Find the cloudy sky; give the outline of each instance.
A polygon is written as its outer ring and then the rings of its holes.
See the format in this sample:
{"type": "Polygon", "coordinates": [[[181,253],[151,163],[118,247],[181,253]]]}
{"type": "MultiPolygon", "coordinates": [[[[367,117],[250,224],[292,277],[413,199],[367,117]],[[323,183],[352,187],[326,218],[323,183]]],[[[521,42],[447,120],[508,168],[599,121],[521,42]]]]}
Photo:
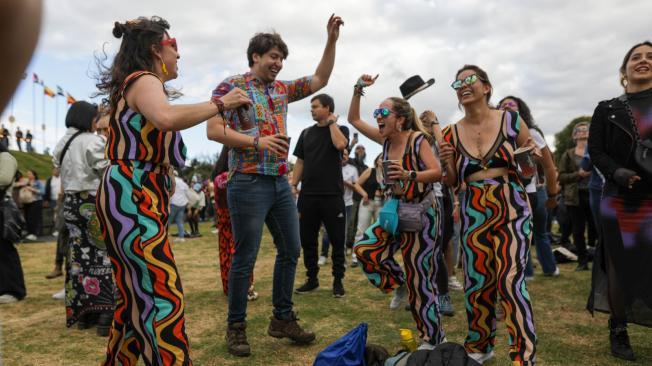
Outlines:
{"type": "MultiPolygon", "coordinates": [[[[206,101],[212,89],[226,76],[247,71],[246,49],[249,39],[255,32],[277,30],[288,44],[290,53],[279,78],[289,79],[313,73],[320,59],[326,37],[326,22],[332,12],[345,20],[338,43],[335,68],[325,92],[335,97],[337,111],[345,121],[353,85],[361,73],[380,74],[377,84],[369,89],[362,106],[363,117],[372,122],[371,111],[386,97],[399,95],[398,86],[409,76],[419,74],[425,79],[436,78],[435,85],[411,99],[417,110],[433,109],[444,125],[461,117],[454,91],[449,86],[459,68],[465,64],[477,64],[487,71],[494,86],[493,103],[508,93],[522,97],[530,106],[536,120],[547,135],[552,135],[577,116],[590,115],[598,101],[619,95],[618,69],[624,55],[631,45],[652,37],[649,21],[652,5],[649,0],[615,1],[473,1],[469,0],[323,1],[182,1],[156,0],[99,2],[75,0],[51,1],[46,2],[41,36],[33,59],[27,70],[28,78],[21,83],[12,105],[1,116],[2,123],[8,126],[7,118],[12,112],[22,129],[37,127],[35,146],[40,151],[43,145],[52,147],[64,131],[65,101],[47,98],[43,112],[42,88],[34,88],[30,78],[34,71],[52,89],[58,85],[78,99],[89,99],[94,90],[93,75],[96,71],[93,55],[104,48],[111,56],[120,43],[111,34],[114,20],[123,21],[142,15],[159,15],[171,22],[171,36],[177,38],[180,52],[180,77],[171,83],[186,95],[175,103],[206,101]],[[36,110],[32,111],[34,91],[36,110]],[[45,120],[45,135],[40,128],[45,120]]],[[[219,151],[220,145],[206,140],[205,123],[183,132],[191,157],[207,157],[219,151]]],[[[295,142],[301,130],[311,124],[308,99],[291,104],[289,115],[290,134],[295,142]]],[[[363,139],[371,154],[379,152],[380,148],[363,139]]]]}

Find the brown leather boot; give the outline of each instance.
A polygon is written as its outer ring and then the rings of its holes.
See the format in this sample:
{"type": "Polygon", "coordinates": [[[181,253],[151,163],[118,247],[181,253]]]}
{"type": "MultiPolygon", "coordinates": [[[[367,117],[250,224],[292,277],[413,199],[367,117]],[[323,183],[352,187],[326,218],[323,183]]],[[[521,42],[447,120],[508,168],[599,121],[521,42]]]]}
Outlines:
{"type": "Polygon", "coordinates": [[[271,321],[268,330],[269,335],[276,338],[289,338],[295,342],[301,344],[307,344],[313,342],[316,337],[314,332],[310,332],[303,329],[301,327],[297,322],[299,319],[293,311],[289,320],[284,320],[278,319],[274,316],[270,317],[271,321]]]}
{"type": "Polygon", "coordinates": [[[46,279],[53,279],[63,275],[63,273],[60,265],[55,265],[53,271],[45,276],[46,279]]]}
{"type": "Polygon", "coordinates": [[[228,352],[236,356],[241,357],[245,357],[250,356],[251,352],[250,346],[247,340],[246,333],[246,322],[239,322],[237,323],[229,324],[227,327],[227,332],[225,338],[227,344],[228,352]]]}

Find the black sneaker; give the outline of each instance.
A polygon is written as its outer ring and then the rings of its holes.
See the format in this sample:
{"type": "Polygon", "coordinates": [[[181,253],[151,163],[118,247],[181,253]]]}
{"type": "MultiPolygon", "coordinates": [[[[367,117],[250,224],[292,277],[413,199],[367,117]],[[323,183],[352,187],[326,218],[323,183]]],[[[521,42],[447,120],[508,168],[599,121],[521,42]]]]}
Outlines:
{"type": "Polygon", "coordinates": [[[333,297],[338,298],[344,297],[345,295],[345,291],[341,279],[335,279],[334,278],[332,292],[333,290],[333,297]]]}
{"type": "Polygon", "coordinates": [[[251,349],[246,336],[246,322],[239,322],[237,323],[229,324],[227,327],[227,332],[225,338],[227,344],[228,352],[233,355],[240,357],[246,357],[251,355],[251,349]]]}
{"type": "Polygon", "coordinates": [[[588,271],[589,269],[588,263],[579,263],[575,270],[577,272],[584,271],[588,271]]]}
{"type": "Polygon", "coordinates": [[[304,284],[296,289],[295,288],[295,293],[300,294],[305,294],[313,291],[319,288],[319,282],[317,278],[308,278],[304,284]]]}
{"type": "Polygon", "coordinates": [[[299,344],[308,344],[314,341],[316,337],[315,333],[304,330],[298,323],[299,318],[296,315],[296,313],[292,312],[290,318],[286,320],[278,319],[273,315],[270,319],[271,321],[268,330],[269,335],[275,338],[289,338],[299,344]]]}
{"type": "Polygon", "coordinates": [[[633,350],[631,347],[626,326],[626,324],[621,324],[617,325],[609,319],[610,333],[609,337],[611,348],[611,352],[614,357],[630,361],[635,361],[635,356],[633,350]]]}

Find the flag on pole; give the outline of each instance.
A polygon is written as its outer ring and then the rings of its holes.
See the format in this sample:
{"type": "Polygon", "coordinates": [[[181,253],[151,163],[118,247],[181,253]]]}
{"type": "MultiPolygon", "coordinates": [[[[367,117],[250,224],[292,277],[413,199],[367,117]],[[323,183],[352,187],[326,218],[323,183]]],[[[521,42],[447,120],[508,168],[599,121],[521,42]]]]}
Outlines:
{"type": "Polygon", "coordinates": [[[33,73],[33,82],[38,84],[40,80],[39,79],[38,75],[35,73],[33,73]]]}
{"type": "Polygon", "coordinates": [[[56,87],[57,89],[57,93],[55,94],[62,96],[64,96],[64,92],[62,88],[61,87],[57,85],[56,87]]]}
{"type": "Polygon", "coordinates": [[[72,104],[76,102],[76,99],[73,97],[68,93],[66,93],[67,97],[67,102],[68,104],[72,104]]]}
{"type": "Polygon", "coordinates": [[[46,86],[45,85],[43,90],[45,95],[49,96],[54,98],[56,95],[54,91],[48,87],[46,86]]]}

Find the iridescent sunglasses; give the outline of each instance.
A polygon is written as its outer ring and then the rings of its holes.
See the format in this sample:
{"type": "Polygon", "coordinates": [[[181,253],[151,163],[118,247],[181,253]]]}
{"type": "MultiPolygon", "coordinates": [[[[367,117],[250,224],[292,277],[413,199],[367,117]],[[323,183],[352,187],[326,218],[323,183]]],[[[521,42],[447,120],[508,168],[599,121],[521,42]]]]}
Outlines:
{"type": "Polygon", "coordinates": [[[462,84],[470,85],[474,84],[479,78],[477,74],[473,74],[469,76],[468,76],[462,80],[455,80],[451,85],[451,87],[455,90],[461,89],[460,88],[464,85],[462,84]]]}
{"type": "Polygon", "coordinates": [[[395,113],[388,108],[378,108],[380,109],[375,109],[373,113],[373,117],[377,119],[378,118],[384,118],[388,117],[391,113],[395,113]]]}

